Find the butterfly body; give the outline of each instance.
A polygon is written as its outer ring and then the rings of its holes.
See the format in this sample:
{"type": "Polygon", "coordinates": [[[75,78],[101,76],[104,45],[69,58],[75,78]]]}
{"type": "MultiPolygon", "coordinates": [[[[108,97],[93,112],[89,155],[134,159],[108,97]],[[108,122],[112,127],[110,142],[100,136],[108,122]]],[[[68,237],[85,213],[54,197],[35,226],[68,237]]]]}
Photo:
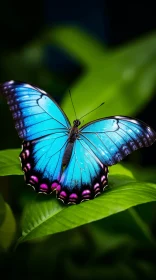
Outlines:
{"type": "Polygon", "coordinates": [[[76,204],[86,200],[92,199],[103,192],[108,183],[108,167],[120,161],[126,156],[132,152],[140,148],[152,145],[156,139],[156,134],[153,129],[141,121],[123,116],[113,116],[93,121],[79,128],[81,120],[75,119],[72,127],[66,115],[52,98],[44,91],[32,85],[20,82],[10,81],[0,85],[0,91],[5,97],[12,113],[13,118],[15,122],[15,127],[19,136],[23,141],[22,149],[20,156],[22,169],[25,175],[25,179],[27,184],[32,186],[37,192],[49,194],[56,190],[56,196],[66,204],[76,204]]]}
{"type": "Polygon", "coordinates": [[[79,120],[74,120],[73,125],[73,126],[70,131],[68,140],[68,144],[64,153],[63,160],[63,166],[65,166],[69,163],[72,152],[74,142],[79,138],[79,131],[78,126],[81,124],[79,120]]]}

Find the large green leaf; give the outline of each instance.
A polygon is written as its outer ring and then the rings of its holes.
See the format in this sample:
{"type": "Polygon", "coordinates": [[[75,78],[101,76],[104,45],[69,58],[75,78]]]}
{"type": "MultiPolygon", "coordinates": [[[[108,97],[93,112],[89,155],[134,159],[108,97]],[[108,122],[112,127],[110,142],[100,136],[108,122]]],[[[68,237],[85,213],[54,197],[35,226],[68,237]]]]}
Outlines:
{"type": "Polygon", "coordinates": [[[19,157],[20,149],[7,149],[9,150],[4,150],[0,151],[0,176],[15,175],[21,175],[23,174],[21,169],[20,166],[20,162],[19,157]]]}
{"type": "MultiPolygon", "coordinates": [[[[127,170],[131,173],[129,174],[133,174],[133,176],[138,180],[136,181],[141,181],[155,183],[156,181],[156,174],[155,169],[156,171],[156,166],[150,166],[152,167],[146,166],[147,167],[138,165],[126,164],[124,162],[125,170],[127,170]]],[[[120,168],[124,168],[123,166],[119,165],[119,171],[118,169],[119,173],[121,171],[120,168]]]]}
{"type": "MultiPolygon", "coordinates": [[[[106,192],[94,200],[89,202],[86,202],[76,206],[65,206],[57,201],[53,196],[46,197],[41,195],[37,195],[34,193],[36,199],[29,204],[27,206],[24,213],[23,218],[22,236],[21,241],[32,239],[44,236],[69,229],[100,219],[127,209],[135,205],[156,200],[155,199],[156,193],[155,184],[143,183],[145,182],[139,183],[134,179],[133,174],[139,178],[135,169],[131,171],[120,164],[110,167],[110,186],[106,192]],[[73,220],[73,213],[75,216],[75,220],[73,220]]],[[[0,152],[0,175],[8,175],[17,174],[21,176],[22,172],[19,165],[19,161],[18,157],[20,150],[16,149],[17,150],[6,150],[0,152]]],[[[1,202],[1,208],[3,206],[1,202]]]]}
{"type": "Polygon", "coordinates": [[[78,205],[72,206],[65,206],[52,197],[37,196],[35,201],[33,201],[29,204],[27,206],[24,212],[22,226],[22,236],[19,241],[20,242],[25,241],[55,233],[60,232],[67,230],[107,217],[111,215],[125,210],[135,205],[144,203],[154,201],[156,200],[156,184],[148,183],[142,183],[136,182],[134,178],[128,176],[120,175],[110,175],[110,187],[101,195],[94,200],[85,202],[78,205]]]}

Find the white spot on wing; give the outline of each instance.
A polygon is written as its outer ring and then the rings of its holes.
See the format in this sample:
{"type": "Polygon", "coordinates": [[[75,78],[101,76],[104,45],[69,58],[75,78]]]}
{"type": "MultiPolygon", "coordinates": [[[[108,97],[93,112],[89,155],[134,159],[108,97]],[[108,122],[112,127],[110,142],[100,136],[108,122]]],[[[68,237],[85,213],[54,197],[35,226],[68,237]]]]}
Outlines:
{"type": "Polygon", "coordinates": [[[42,93],[47,95],[47,93],[43,90],[38,88],[38,90],[42,93]]]}
{"type": "Polygon", "coordinates": [[[138,124],[140,123],[136,120],[132,119],[130,119],[130,122],[137,124],[138,124]]]}
{"type": "Polygon", "coordinates": [[[25,87],[33,89],[35,88],[33,87],[29,84],[24,84],[24,88],[25,87]]]}
{"type": "Polygon", "coordinates": [[[121,116],[115,116],[116,119],[125,119],[125,117],[121,116]]]}
{"type": "Polygon", "coordinates": [[[14,83],[14,80],[12,80],[8,82],[9,85],[14,83]]]}

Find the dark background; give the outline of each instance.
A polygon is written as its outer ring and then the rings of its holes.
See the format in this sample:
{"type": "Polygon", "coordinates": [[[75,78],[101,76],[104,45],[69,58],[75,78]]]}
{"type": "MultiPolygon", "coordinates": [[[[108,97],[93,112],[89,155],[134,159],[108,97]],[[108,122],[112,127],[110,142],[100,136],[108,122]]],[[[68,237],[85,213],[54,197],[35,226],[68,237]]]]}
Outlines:
{"type": "MultiPolygon", "coordinates": [[[[28,74],[17,77],[16,70],[17,65],[10,64],[11,72],[3,68],[3,64],[4,58],[14,51],[20,52],[21,48],[33,40],[38,38],[41,33],[47,28],[54,27],[58,24],[69,24],[79,26],[101,42],[109,49],[114,49],[147,34],[156,29],[155,8],[154,1],[139,2],[127,1],[102,1],[98,0],[82,1],[59,0],[55,1],[25,1],[27,2],[5,0],[1,2],[0,25],[0,82],[12,79],[24,79],[29,83],[33,82],[41,86],[39,77],[33,72],[33,76],[28,74]]],[[[104,255],[99,255],[94,265],[88,261],[88,256],[95,251],[96,246],[87,227],[82,229],[83,239],[80,247],[75,245],[69,244],[69,248],[60,245],[79,233],[79,229],[74,231],[58,234],[42,244],[22,244],[15,254],[11,250],[2,256],[1,261],[1,270],[7,279],[13,279],[17,277],[34,279],[51,278],[57,277],[64,279],[103,279],[132,279],[144,279],[144,271],[146,270],[149,279],[155,279],[155,252],[148,245],[143,248],[137,247],[129,256],[127,262],[132,264],[127,270],[127,263],[124,269],[122,265],[127,257],[125,252],[129,245],[123,245],[117,250],[111,251],[104,255]],[[142,260],[149,262],[148,266],[138,268],[133,259],[142,260]],[[105,265],[106,274],[103,274],[102,268],[105,265]],[[114,269],[114,275],[109,272],[114,269]],[[94,272],[90,269],[94,266],[94,272]],[[120,259],[120,265],[117,264],[120,259]]],[[[53,90],[52,95],[59,102],[60,102],[66,88],[69,88],[73,81],[77,79],[83,70],[81,66],[72,60],[56,48],[47,46],[44,51],[44,64],[62,83],[62,85],[48,86],[53,90]]],[[[0,138],[1,149],[16,148],[20,147],[20,142],[13,127],[9,113],[6,105],[1,100],[1,140],[0,138]],[[4,122],[4,116],[7,120],[4,122]]],[[[155,120],[156,94],[153,97],[143,111],[138,114],[137,117],[144,120],[156,129],[156,124],[155,120]]],[[[110,218],[113,230],[116,231],[129,218],[123,213],[117,218],[110,218]]],[[[146,149],[142,151],[142,165],[155,164],[155,156],[151,157],[146,149]]],[[[17,192],[10,197],[5,191],[5,195],[18,217],[19,206],[15,203],[17,192]]],[[[132,237],[134,233],[132,228],[122,229],[129,232],[132,237]]],[[[156,146],[153,145],[153,155],[156,155],[156,146]]],[[[153,231],[155,235],[155,225],[153,225],[153,231]]],[[[107,218],[104,225],[107,226],[107,218]]],[[[139,233],[136,237],[139,239],[139,233]]]]}

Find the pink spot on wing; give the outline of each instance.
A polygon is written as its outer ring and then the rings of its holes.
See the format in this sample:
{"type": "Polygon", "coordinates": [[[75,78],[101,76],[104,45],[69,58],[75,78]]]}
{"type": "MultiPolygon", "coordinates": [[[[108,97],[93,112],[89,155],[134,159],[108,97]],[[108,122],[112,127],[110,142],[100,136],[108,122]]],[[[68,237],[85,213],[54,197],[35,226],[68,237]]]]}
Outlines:
{"type": "Polygon", "coordinates": [[[44,183],[43,182],[40,186],[40,190],[46,191],[47,189],[48,191],[48,185],[44,183]]]}
{"type": "Polygon", "coordinates": [[[76,193],[72,193],[69,197],[68,205],[69,204],[75,204],[78,200],[78,195],[76,193]]]}
{"type": "Polygon", "coordinates": [[[68,197],[71,199],[78,199],[78,195],[74,193],[73,193],[68,197]]]}
{"type": "Polygon", "coordinates": [[[39,180],[38,179],[36,176],[33,175],[30,177],[31,181],[34,181],[34,183],[38,183],[39,180]]]}
{"type": "Polygon", "coordinates": [[[99,183],[96,183],[94,186],[94,197],[95,197],[101,193],[101,191],[99,183]]]}
{"type": "Polygon", "coordinates": [[[64,200],[67,196],[66,192],[65,191],[61,191],[59,195],[59,197],[64,198],[64,200]]]}
{"type": "Polygon", "coordinates": [[[82,196],[83,196],[87,195],[91,193],[90,190],[85,190],[82,192],[82,196]]]}
{"type": "Polygon", "coordinates": [[[52,191],[56,190],[56,189],[58,185],[58,183],[54,182],[53,184],[52,182],[51,189],[52,191]]]}
{"type": "Polygon", "coordinates": [[[29,171],[31,168],[31,167],[30,163],[27,163],[26,166],[29,171]]]}
{"type": "Polygon", "coordinates": [[[105,176],[103,175],[101,178],[101,182],[103,182],[105,180],[105,176]]]}
{"type": "Polygon", "coordinates": [[[94,189],[95,191],[98,187],[99,189],[99,183],[97,183],[94,185],[94,189]]]}
{"type": "Polygon", "coordinates": [[[31,152],[27,149],[28,150],[25,150],[26,157],[29,157],[30,153],[31,152]]]}

